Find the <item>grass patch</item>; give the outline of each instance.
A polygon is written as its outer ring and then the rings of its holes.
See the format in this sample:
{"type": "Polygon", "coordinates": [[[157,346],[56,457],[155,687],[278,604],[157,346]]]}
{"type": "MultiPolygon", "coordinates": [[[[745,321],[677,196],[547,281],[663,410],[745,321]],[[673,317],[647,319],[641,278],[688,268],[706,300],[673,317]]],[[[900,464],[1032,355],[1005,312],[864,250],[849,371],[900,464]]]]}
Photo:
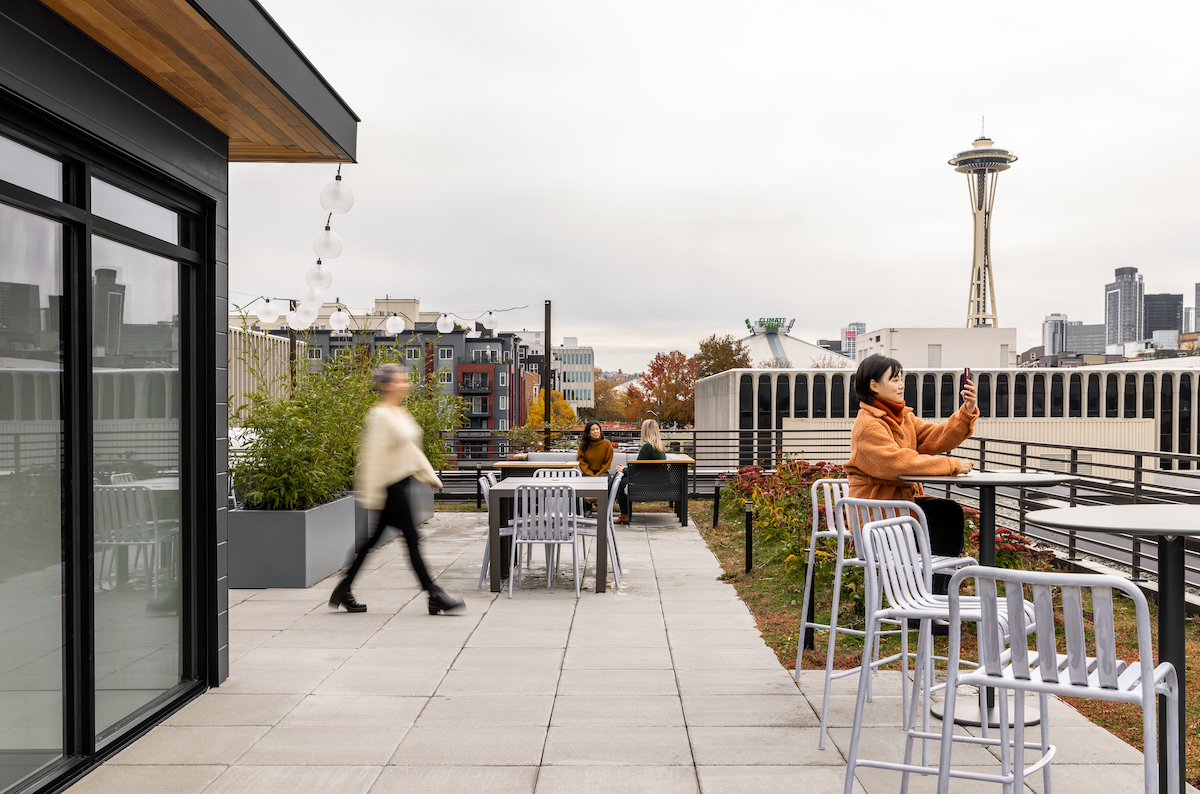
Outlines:
{"type": "Polygon", "coordinates": [[[466,502],[436,501],[434,505],[435,512],[446,513],[486,513],[488,509],[484,506],[476,507],[476,503],[473,499],[466,502]]]}
{"type": "MultiPolygon", "coordinates": [[[[765,640],[787,670],[795,668],[805,573],[803,560],[793,555],[798,541],[806,550],[811,523],[803,522],[799,534],[762,532],[756,526],[753,569],[745,573],[745,522],[741,503],[725,504],[717,526],[712,525],[712,499],[694,499],[689,502],[691,517],[725,572],[722,578],[732,584],[755,618],[765,640]]],[[[1200,689],[1197,671],[1200,661],[1200,628],[1190,616],[1186,624],[1187,638],[1186,749],[1188,782],[1200,787],[1200,689]]],[[[1068,703],[1098,725],[1140,750],[1142,746],[1141,711],[1134,705],[1082,699],[1067,699],[1068,703]]],[[[1117,597],[1114,604],[1118,656],[1132,664],[1139,658],[1136,643],[1136,615],[1132,602],[1117,597]]],[[[856,637],[841,637],[834,662],[835,669],[850,669],[861,662],[862,644],[856,637]]],[[[823,669],[825,664],[825,633],[816,633],[816,649],[804,651],[802,669],[823,669]]],[[[816,617],[827,623],[831,602],[828,587],[817,587],[816,617]]],[[[974,638],[964,626],[962,655],[967,659],[975,655],[974,638]]],[[[1157,611],[1153,602],[1150,607],[1151,626],[1157,644],[1157,611]]],[[[884,647],[885,655],[898,646],[898,639],[889,638],[884,647]]],[[[936,638],[937,653],[944,655],[947,638],[936,638]]],[[[1090,604],[1085,604],[1085,619],[1091,624],[1090,604]]],[[[861,578],[859,571],[849,571],[848,576],[861,578]]],[[[842,609],[843,626],[847,613],[842,609]]]]}

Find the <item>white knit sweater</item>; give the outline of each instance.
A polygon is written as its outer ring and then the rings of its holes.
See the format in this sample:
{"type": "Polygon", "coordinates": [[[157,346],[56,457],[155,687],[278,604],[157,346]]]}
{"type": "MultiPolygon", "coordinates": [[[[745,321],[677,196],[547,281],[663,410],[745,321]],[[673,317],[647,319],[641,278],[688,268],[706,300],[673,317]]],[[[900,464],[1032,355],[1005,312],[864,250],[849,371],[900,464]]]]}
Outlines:
{"type": "Polygon", "coordinates": [[[423,434],[419,425],[407,411],[400,407],[377,405],[369,413],[360,447],[356,485],[356,496],[365,509],[382,510],[386,497],[386,487],[411,476],[436,488],[441,488],[441,482],[423,452],[421,444],[423,434]]]}

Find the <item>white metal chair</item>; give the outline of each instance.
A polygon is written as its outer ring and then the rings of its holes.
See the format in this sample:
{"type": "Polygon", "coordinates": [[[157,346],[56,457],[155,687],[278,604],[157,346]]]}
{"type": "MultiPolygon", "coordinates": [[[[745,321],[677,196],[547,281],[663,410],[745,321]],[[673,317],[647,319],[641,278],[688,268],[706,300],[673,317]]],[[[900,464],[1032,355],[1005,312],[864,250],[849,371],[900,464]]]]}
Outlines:
{"type": "MultiPolygon", "coordinates": [[[[852,499],[848,497],[848,479],[821,479],[812,484],[811,498],[813,527],[810,540],[802,605],[802,619],[794,678],[800,681],[805,637],[810,629],[828,631],[824,687],[818,749],[825,749],[832,681],[861,672],[861,667],[838,671],[834,669],[837,634],[866,637],[866,631],[838,626],[842,577],[845,567],[863,568],[865,561],[858,551],[862,524],[885,518],[912,515],[918,520],[928,542],[929,533],[926,516],[918,505],[910,501],[852,499]],[[813,597],[814,570],[818,543],[823,538],[837,538],[830,619],[828,625],[808,619],[813,597]],[[846,540],[854,541],[855,555],[846,557],[846,540]]],[[[909,655],[906,627],[899,621],[885,620],[868,643],[873,646],[871,670],[901,659],[907,672],[909,655]],[[901,651],[882,659],[879,650],[882,637],[901,634],[901,651]],[[885,630],[882,625],[895,625],[885,630]]],[[[939,572],[972,564],[974,559],[933,555],[931,559],[932,570],[939,572]]],[[[907,705],[907,675],[901,681],[902,704],[907,705]]],[[[903,714],[903,726],[908,728],[906,707],[903,714]]],[[[868,701],[873,693],[868,680],[868,701]]]]}
{"type": "Polygon", "coordinates": [[[136,478],[134,474],[126,472],[127,473],[114,473],[110,479],[111,484],[127,484],[135,482],[136,478]]]}
{"type": "MultiPolygon", "coordinates": [[[[483,474],[479,479],[479,483],[485,505],[490,515],[490,488],[495,485],[494,474],[483,474]]],[[[486,540],[478,587],[482,588],[490,567],[490,530],[486,538],[486,540]]],[[[499,537],[512,536],[513,529],[511,524],[501,524],[499,531],[499,537]]]]}
{"type": "MultiPolygon", "coordinates": [[[[929,739],[943,739],[942,734],[929,731],[930,696],[934,689],[931,620],[950,618],[949,597],[931,593],[933,570],[927,535],[915,517],[904,516],[871,522],[863,526],[857,550],[864,554],[868,605],[866,630],[869,636],[876,631],[881,620],[920,620],[912,694],[908,702],[905,755],[903,763],[858,759],[858,751],[864,708],[868,696],[869,676],[860,676],[849,750],[844,792],[851,794],[857,766],[895,770],[903,773],[901,792],[907,792],[909,773],[936,774],[938,768],[929,766],[929,739]],[[913,742],[919,739],[922,743],[921,764],[912,764],[913,742]],[[922,727],[916,728],[919,716],[922,727]]],[[[982,621],[979,597],[961,597],[959,614],[962,620],[977,622],[982,621]]],[[[1000,745],[1002,756],[1008,751],[1006,743],[990,737],[985,718],[981,738],[950,734],[951,740],[1000,745]]],[[[1009,603],[998,604],[985,625],[1008,631],[1009,603]]],[[[1013,606],[1027,618],[1019,625],[1028,629],[1033,626],[1033,606],[1018,598],[1013,606]]],[[[862,665],[865,669],[871,662],[872,647],[867,643],[864,647],[862,665]]],[[[1007,724],[1006,699],[1000,701],[1000,724],[1007,724]]],[[[981,713],[987,714],[982,687],[979,692],[981,713]]],[[[952,690],[947,689],[947,710],[951,709],[952,690]]],[[[953,720],[951,715],[944,717],[952,732],[953,720]]],[[[953,776],[970,776],[954,771],[953,776]]]]}
{"type": "MultiPolygon", "coordinates": [[[[1138,586],[1120,577],[1098,575],[1030,572],[971,566],[956,573],[950,583],[949,612],[951,622],[950,658],[938,787],[939,794],[948,793],[952,746],[944,738],[953,725],[953,687],[964,685],[991,686],[1000,690],[998,702],[1007,703],[1007,689],[1015,690],[1011,771],[1002,747],[1000,775],[960,774],[956,776],[999,782],[1010,792],[1014,782],[1042,768],[1045,793],[1051,791],[1050,762],[1056,750],[1049,742],[1048,694],[1136,703],[1142,707],[1144,791],[1158,793],[1156,694],[1167,697],[1166,724],[1177,726],[1179,705],[1177,672],[1168,661],[1155,666],[1147,601],[1138,586]],[[960,653],[962,604],[960,584],[973,578],[982,616],[979,637],[979,668],[961,675],[954,664],[960,653]],[[1139,661],[1131,666],[1116,657],[1113,590],[1117,590],[1135,604],[1139,661]],[[1041,744],[1027,745],[1024,740],[1024,692],[1037,692],[1041,707],[1041,744]],[[1031,587],[1036,620],[1035,645],[1030,648],[1021,604],[1026,584],[1031,587]],[[1094,640],[1089,650],[1083,615],[1084,590],[1090,590],[1094,627],[1094,640]],[[986,629],[1007,604],[1010,638],[986,629]],[[1033,746],[1043,750],[1038,762],[1026,769],[1020,748],[1033,746]],[[1066,654],[1057,653],[1056,614],[1061,614],[1066,654]],[[1061,610],[1054,607],[1053,587],[1061,588],[1061,610]],[[1004,583],[1003,601],[997,594],[996,582],[1004,583]]],[[[1178,731],[1168,730],[1167,760],[1173,770],[1179,762],[1178,731]]],[[[1178,793],[1178,775],[1168,775],[1170,794],[1178,793]]],[[[1007,745],[1007,730],[1000,730],[1007,745]]]]}
{"type": "Polygon", "coordinates": [[[535,470],[533,476],[536,478],[582,477],[582,472],[578,467],[574,468],[540,468],[535,470]]]}
{"type": "MultiPolygon", "coordinates": [[[[131,547],[134,551],[133,566],[137,566],[140,560],[145,569],[147,582],[157,600],[159,575],[164,557],[162,549],[176,541],[179,525],[177,519],[160,519],[157,513],[153,492],[145,486],[129,485],[93,486],[94,499],[93,503],[95,544],[100,552],[100,573],[107,578],[106,568],[117,566],[117,554],[126,554],[131,547]],[[112,555],[107,566],[105,560],[110,550],[112,555]]],[[[166,573],[168,581],[175,575],[170,565],[166,573]]]]}
{"type": "Polygon", "coordinates": [[[577,499],[575,487],[559,482],[551,484],[518,485],[516,491],[517,515],[513,523],[512,546],[510,552],[509,595],[511,599],[514,579],[520,584],[521,573],[519,547],[523,545],[542,544],[547,547],[547,588],[551,586],[553,567],[550,563],[550,549],[555,546],[571,545],[574,583],[577,599],[580,593],[579,546],[577,499]]]}
{"type": "Polygon", "coordinates": [[[620,576],[623,572],[620,562],[620,557],[615,534],[611,505],[615,503],[617,490],[623,477],[623,472],[619,472],[614,475],[609,488],[609,502],[610,508],[605,516],[598,515],[594,518],[578,518],[579,533],[584,539],[584,560],[586,564],[587,552],[586,537],[596,537],[599,530],[600,521],[605,521],[608,553],[613,574],[615,587],[620,588],[620,576]]]}

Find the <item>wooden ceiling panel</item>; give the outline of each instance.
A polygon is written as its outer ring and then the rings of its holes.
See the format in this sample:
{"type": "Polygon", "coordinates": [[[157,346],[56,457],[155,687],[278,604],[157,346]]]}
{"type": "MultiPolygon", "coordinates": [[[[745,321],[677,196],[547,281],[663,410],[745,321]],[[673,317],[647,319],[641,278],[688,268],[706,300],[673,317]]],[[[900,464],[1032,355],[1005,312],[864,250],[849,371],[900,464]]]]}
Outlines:
{"type": "Polygon", "coordinates": [[[351,158],[295,102],[186,0],[41,0],[44,4],[229,136],[229,160],[247,162],[282,161],[309,162],[348,162],[351,158]]]}

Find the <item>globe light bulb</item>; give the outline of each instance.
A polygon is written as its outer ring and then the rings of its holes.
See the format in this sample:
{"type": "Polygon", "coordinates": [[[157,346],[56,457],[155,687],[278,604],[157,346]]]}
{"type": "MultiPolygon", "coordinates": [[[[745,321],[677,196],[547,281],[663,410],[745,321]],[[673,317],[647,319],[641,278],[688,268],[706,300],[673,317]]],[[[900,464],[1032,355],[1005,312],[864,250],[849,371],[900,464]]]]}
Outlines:
{"type": "Polygon", "coordinates": [[[448,314],[443,313],[439,318],[437,322],[436,327],[439,333],[446,334],[454,330],[454,324],[448,314]]]}
{"type": "Polygon", "coordinates": [[[385,329],[387,333],[393,336],[403,332],[405,329],[405,322],[403,318],[394,314],[392,316],[388,317],[385,323],[385,329]]]}
{"type": "Polygon", "coordinates": [[[318,257],[333,259],[341,255],[343,248],[343,242],[339,235],[335,232],[331,231],[329,226],[326,226],[324,231],[318,233],[314,239],[313,244],[313,251],[318,257]]]}
{"type": "Polygon", "coordinates": [[[286,319],[288,327],[297,331],[306,329],[311,323],[311,321],[305,321],[300,318],[298,311],[291,311],[286,314],[286,319]]]}
{"type": "Polygon", "coordinates": [[[481,322],[485,329],[494,330],[499,326],[499,320],[493,312],[489,311],[484,317],[481,322]]]}
{"type": "Polygon", "coordinates": [[[328,322],[331,329],[338,331],[345,331],[350,325],[351,320],[349,314],[340,308],[330,315],[328,322]]]}
{"type": "Polygon", "coordinates": [[[321,190],[319,198],[322,208],[329,212],[340,213],[348,212],[354,204],[354,195],[350,188],[346,186],[339,174],[321,190]]]}
{"type": "Polygon", "coordinates": [[[312,306],[302,305],[295,310],[297,318],[307,326],[317,319],[319,313],[317,308],[312,306]]]}
{"type": "Polygon", "coordinates": [[[329,288],[332,284],[333,279],[333,275],[330,269],[322,264],[318,258],[317,263],[308,270],[306,274],[306,284],[314,289],[324,290],[329,288]]]}
{"type": "Polygon", "coordinates": [[[260,322],[266,324],[270,324],[275,322],[279,319],[280,313],[279,307],[268,299],[264,299],[263,304],[257,309],[257,316],[260,322]]]}
{"type": "Polygon", "coordinates": [[[324,294],[318,289],[310,288],[303,290],[300,297],[300,305],[303,307],[310,307],[317,309],[324,304],[324,294]]]}

